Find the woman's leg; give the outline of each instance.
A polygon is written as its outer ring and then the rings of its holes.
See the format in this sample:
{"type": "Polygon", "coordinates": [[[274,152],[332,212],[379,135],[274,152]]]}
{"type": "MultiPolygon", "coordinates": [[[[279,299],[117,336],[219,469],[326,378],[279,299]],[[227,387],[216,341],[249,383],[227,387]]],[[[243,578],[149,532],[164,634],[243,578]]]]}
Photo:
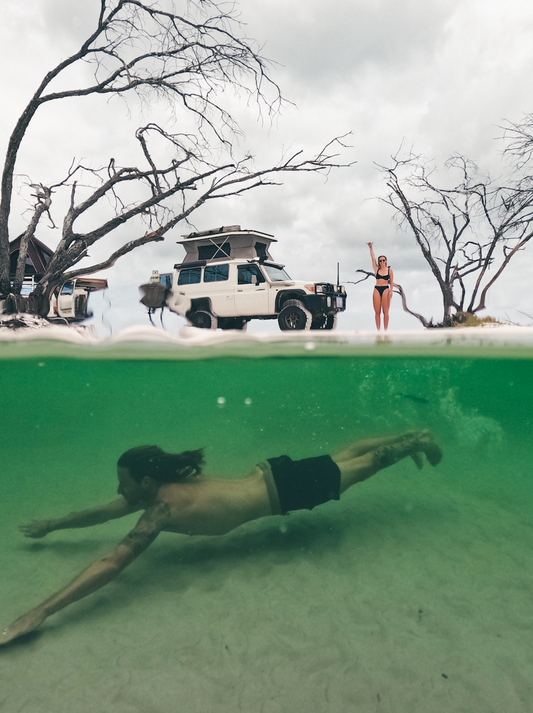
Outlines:
{"type": "Polygon", "coordinates": [[[390,289],[388,289],[383,292],[381,303],[384,317],[384,330],[387,331],[389,322],[390,296],[391,297],[390,289]]]}
{"type": "Polygon", "coordinates": [[[373,304],[375,315],[376,328],[379,332],[381,324],[381,296],[378,290],[374,288],[373,293],[373,304]]]}

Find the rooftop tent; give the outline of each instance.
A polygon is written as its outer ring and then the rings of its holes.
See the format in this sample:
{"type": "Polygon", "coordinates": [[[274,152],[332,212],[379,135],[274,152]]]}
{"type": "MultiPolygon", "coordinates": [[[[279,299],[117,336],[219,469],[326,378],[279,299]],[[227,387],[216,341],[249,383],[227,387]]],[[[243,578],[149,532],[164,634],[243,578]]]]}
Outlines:
{"type": "Polygon", "coordinates": [[[238,225],[233,225],[211,230],[193,233],[185,236],[177,243],[184,246],[186,255],[181,264],[185,264],[202,260],[210,262],[216,260],[265,258],[269,260],[274,260],[269,252],[269,247],[272,242],[277,242],[272,235],[252,230],[244,230],[238,225]]]}
{"type": "MultiPolygon", "coordinates": [[[[29,241],[25,269],[25,276],[30,277],[35,277],[43,275],[54,251],[49,248],[43,243],[33,236],[29,241]]],[[[95,278],[88,276],[76,278],[76,286],[90,292],[105,289],[109,286],[105,278],[95,278]]],[[[10,274],[14,275],[16,271],[16,266],[19,254],[21,238],[21,235],[10,243],[10,274]]]]}
{"type": "MultiPolygon", "coordinates": [[[[28,246],[24,276],[43,275],[53,254],[53,251],[36,238],[31,237],[28,246]]],[[[16,271],[16,267],[20,249],[21,235],[10,243],[10,274],[14,275],[16,271]]]]}

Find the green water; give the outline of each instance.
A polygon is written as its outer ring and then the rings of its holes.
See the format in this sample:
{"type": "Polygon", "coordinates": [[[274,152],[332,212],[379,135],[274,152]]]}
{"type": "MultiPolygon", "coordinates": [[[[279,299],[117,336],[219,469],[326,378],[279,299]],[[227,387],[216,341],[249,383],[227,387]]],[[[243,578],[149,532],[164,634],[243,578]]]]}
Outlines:
{"type": "Polygon", "coordinates": [[[91,529],[57,532],[38,542],[23,539],[16,526],[24,518],[53,517],[115,497],[115,462],[123,451],[135,445],[155,443],[170,451],[206,447],[206,473],[232,478],[244,475],[256,462],[285,453],[296,459],[338,451],[354,439],[430,427],[446,455],[440,466],[420,471],[408,460],[351,489],[339,503],[329,503],[316,510],[252,523],[223,538],[189,538],[164,534],[114,584],[47,620],[40,635],[0,652],[0,704],[4,713],[53,711],[267,711],[484,711],[528,711],[533,699],[530,600],[533,582],[531,544],[533,359],[420,357],[309,356],[297,357],[144,360],[40,357],[0,360],[2,493],[0,602],[4,625],[51,593],[97,556],[115,545],[135,522],[135,517],[91,529]]]}

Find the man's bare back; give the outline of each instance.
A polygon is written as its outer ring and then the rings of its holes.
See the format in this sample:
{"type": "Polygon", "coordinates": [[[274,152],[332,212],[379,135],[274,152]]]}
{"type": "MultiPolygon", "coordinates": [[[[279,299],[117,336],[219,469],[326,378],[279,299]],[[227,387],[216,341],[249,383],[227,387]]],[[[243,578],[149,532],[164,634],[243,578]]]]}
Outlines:
{"type": "Polygon", "coordinates": [[[8,626],[0,637],[1,646],[39,627],[47,617],[99,589],[113,579],[154,541],[161,531],[192,535],[223,535],[247,522],[291,509],[310,509],[330,499],[336,499],[351,486],[408,456],[421,468],[423,452],[431,465],[436,466],[443,455],[427,431],[418,431],[390,437],[357,441],[333,457],[325,456],[294,462],[284,456],[270,462],[280,462],[277,478],[268,464],[260,464],[242,479],[226,479],[201,475],[199,471],[203,458],[201,451],[188,451],[181,454],[166,454],[156,447],[149,446],[132,449],[121,456],[117,470],[119,498],[105,505],[70,514],[55,520],[38,520],[23,524],[20,529],[26,537],[40,538],[55,530],[92,526],[144,510],[136,525],[114,549],[91,564],[70,583],[8,626]],[[302,504],[290,509],[286,503],[294,502],[293,483],[282,483],[281,471],[295,476],[294,482],[304,486],[308,468],[313,472],[308,482],[312,498],[306,493],[302,493],[302,504]],[[132,459],[137,450],[141,455],[138,460],[132,459]]]}
{"type": "Polygon", "coordinates": [[[223,535],[245,523],[272,514],[262,470],[257,467],[247,477],[239,479],[229,479],[205,476],[190,476],[183,482],[160,485],[157,495],[157,504],[164,504],[168,506],[168,519],[163,530],[171,532],[192,535],[223,535]]]}

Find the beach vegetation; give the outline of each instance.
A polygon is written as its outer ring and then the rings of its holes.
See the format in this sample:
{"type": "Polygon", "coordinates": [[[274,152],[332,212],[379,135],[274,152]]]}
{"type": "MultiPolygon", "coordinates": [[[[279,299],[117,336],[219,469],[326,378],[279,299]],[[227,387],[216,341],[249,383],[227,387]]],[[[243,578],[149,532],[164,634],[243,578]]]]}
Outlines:
{"type": "Polygon", "coordinates": [[[452,322],[451,326],[456,327],[477,327],[491,325],[501,325],[506,323],[489,315],[481,317],[475,314],[464,312],[457,312],[452,315],[452,322]]]}

